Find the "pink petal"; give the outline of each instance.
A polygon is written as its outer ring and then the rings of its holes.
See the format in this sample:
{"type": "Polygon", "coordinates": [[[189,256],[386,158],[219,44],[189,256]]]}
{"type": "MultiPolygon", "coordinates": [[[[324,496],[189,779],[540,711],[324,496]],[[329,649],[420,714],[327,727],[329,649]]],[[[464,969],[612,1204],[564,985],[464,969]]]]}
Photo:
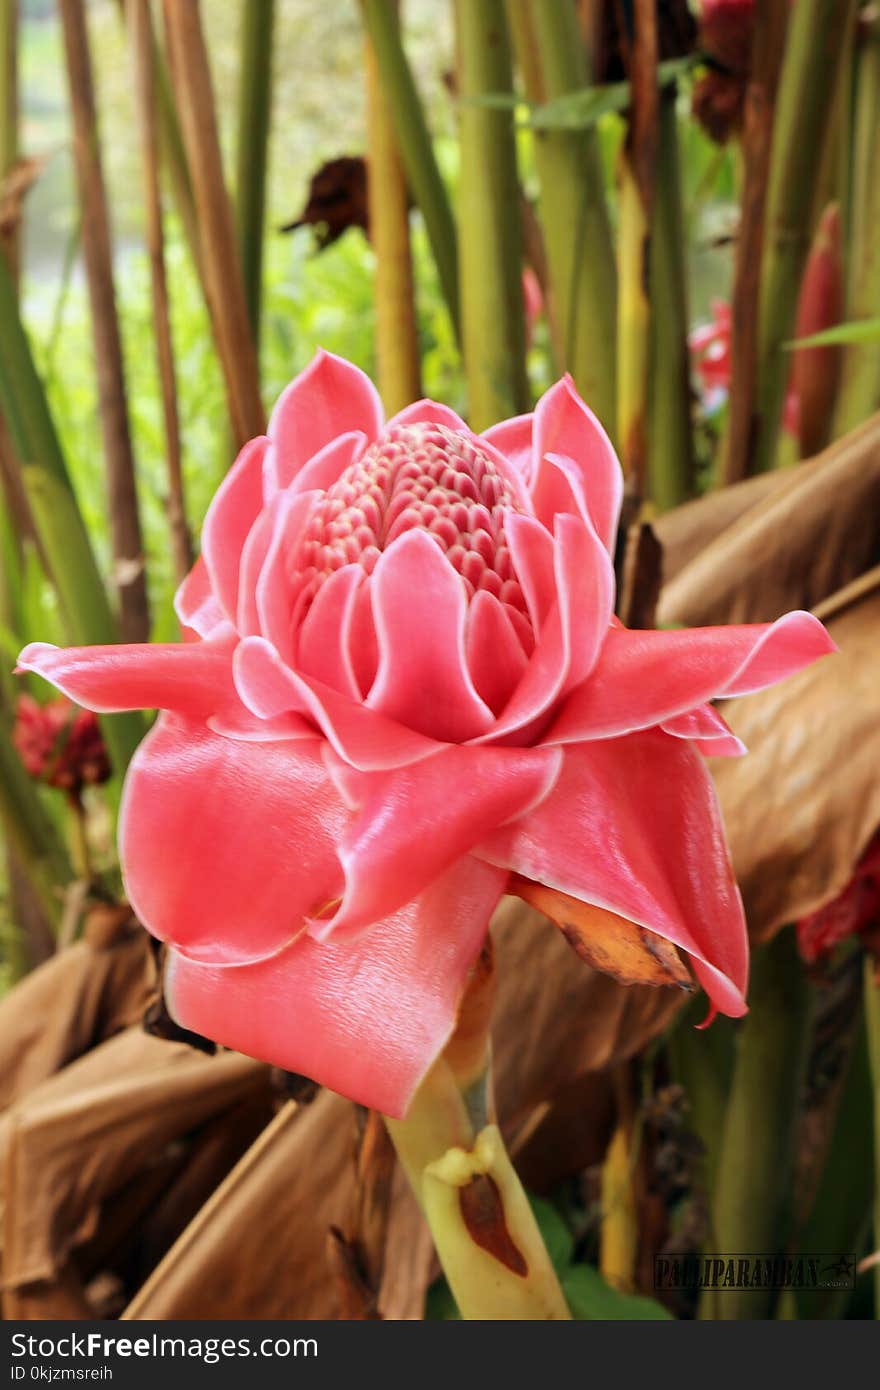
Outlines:
{"type": "Polygon", "coordinates": [[[464,582],[454,570],[434,539],[426,533],[414,529],[403,534],[381,555],[371,577],[372,608],[379,651],[379,666],[367,703],[371,708],[431,738],[459,743],[487,731],[493,720],[492,712],[478,696],[468,671],[465,653],[467,600],[464,582]]]}
{"type": "Polygon", "coordinates": [[[556,582],[554,568],[554,544],[552,531],[535,518],[518,513],[512,513],[505,518],[505,533],[510,551],[513,570],[522,589],[536,635],[540,632],[556,601],[556,582]]]}
{"type": "Polygon", "coordinates": [[[474,852],[492,863],[619,914],[674,943],[711,970],[700,970],[701,980],[719,1010],[736,1016],[745,1011],[748,947],[741,902],[729,860],[716,794],[702,757],[684,741],[651,731],[568,749],[560,777],[549,797],[527,816],[490,836],[474,852]]]}
{"type": "Polygon", "coordinates": [[[170,951],[166,980],[168,1008],[180,1024],[232,1048],[310,1077],[357,1102],[395,1117],[402,1117],[418,1085],[451,1036],[464,983],[481,946],[491,912],[503,890],[506,874],[470,859],[462,859],[417,899],[354,941],[319,943],[304,935],[272,957],[240,967],[198,963],[170,951]]]}
{"type": "Polygon", "coordinates": [[[663,722],[660,727],[667,733],[675,737],[690,739],[704,756],[741,756],[748,751],[744,743],[731,730],[719,712],[711,704],[703,704],[663,722]]]}
{"type": "Polygon", "coordinates": [[[364,373],[343,359],[320,349],[309,365],[281,394],[272,412],[269,428],[271,451],[266,470],[270,485],[282,489],[287,488],[307,462],[340,435],[361,431],[371,443],[382,432],[384,416],[380,400],[372,383],[364,373]]]}
{"type": "Polygon", "coordinates": [[[531,485],[533,466],[533,437],[534,415],[530,413],[508,419],[483,432],[482,438],[508,459],[527,486],[531,485]]]}
{"type": "Polygon", "coordinates": [[[233,640],[222,639],[168,644],[112,645],[61,649],[46,643],[31,643],[20,654],[17,670],[38,673],[78,704],[100,713],[140,709],[168,709],[202,720],[215,712],[241,707],[232,682],[233,640]]]}
{"type": "Polygon", "coordinates": [[[347,634],[359,588],[367,581],[363,568],[358,564],[350,564],[336,571],[322,584],[300,629],[296,665],[303,675],[310,676],[353,700],[360,700],[360,690],[349,656],[347,634]]]}
{"type": "Polygon", "coordinates": [[[154,935],[172,942],[191,957],[215,964],[253,961],[280,949],[302,931],[304,919],[341,892],[342,875],[335,848],[349,817],[325,771],[319,741],[239,742],[219,737],[197,722],[163,715],[136,753],[125,782],[119,839],[126,889],[135,912],[154,935]]]}
{"type": "Polygon", "coordinates": [[[338,852],[345,872],[345,895],[335,916],[311,923],[310,932],[320,938],[356,930],[384,918],[417,895],[494,828],[526,813],[546,797],[559,773],[561,760],[543,749],[451,747],[418,764],[368,778],[358,814],[343,838],[338,852]]]}
{"type": "Polygon", "coordinates": [[[302,492],[312,489],[324,492],[337,481],[342,473],[361,457],[368,443],[367,437],[362,431],[352,431],[332,440],[307,463],[296,476],[292,485],[294,492],[302,492]]]}
{"type": "Polygon", "coordinates": [[[536,406],[534,421],[533,466],[532,489],[536,515],[546,521],[543,506],[552,505],[552,490],[548,493],[546,458],[548,454],[564,455],[575,463],[582,479],[584,494],[595,529],[609,553],[613,553],[622,496],[623,482],[620,464],[608,437],[599,421],[580,398],[570,376],[566,375],[543,395],[536,406]]]}
{"type": "Polygon", "coordinates": [[[806,612],[792,612],[774,623],[671,631],[630,631],[619,627],[609,630],[601,656],[589,679],[574,692],[547,737],[547,742],[570,742],[611,737],[665,722],[715,697],[741,695],[765,688],[836,648],[819,621],[806,612]]]}
{"type": "Polygon", "coordinates": [[[174,597],[174,609],[182,628],[185,640],[191,640],[191,633],[202,637],[211,637],[225,627],[232,632],[232,627],[212,589],[209,575],[203,557],[199,556],[189,573],[179,586],[174,597]]]}
{"type": "Polygon", "coordinates": [[[470,436],[471,431],[465,422],[455,412],[445,405],[425,398],[406,407],[389,419],[386,426],[387,431],[396,427],[424,423],[436,424],[470,436]]]}
{"type": "Polygon", "coordinates": [[[250,604],[256,609],[256,627],[247,629],[248,635],[265,635],[286,658],[291,660],[294,644],[294,608],[297,592],[291,578],[297,552],[306,533],[309,521],[319,495],[316,491],[300,492],[289,491],[278,495],[277,507],[269,523],[268,543],[263,554],[254,558],[260,564],[252,586],[250,604]]]}
{"type": "Polygon", "coordinates": [[[521,642],[503,604],[488,591],[479,591],[470,604],[467,625],[466,649],[468,668],[475,688],[481,699],[496,713],[501,711],[521,679],[526,668],[527,659],[521,642]]]}
{"type": "Polygon", "coordinates": [[[488,737],[494,740],[524,729],[547,714],[554,702],[574,683],[582,681],[595,662],[607,633],[613,606],[614,578],[610,560],[594,531],[578,518],[560,513],[555,520],[554,564],[557,600],[541,633],[520,685],[488,737]]]}
{"type": "Polygon", "coordinates": [[[213,590],[229,619],[235,622],[238,603],[240,562],[246,539],[263,506],[262,477],[263,458],[268,444],[266,437],[261,436],[246,444],[220,486],[208,510],[202,529],[202,553],[213,590]]]}
{"type": "Polygon", "coordinates": [[[270,720],[292,711],[307,715],[323,733],[341,758],[356,768],[367,771],[380,770],[407,765],[436,753],[441,745],[363,705],[348,699],[321,683],[300,675],[286,666],[270,643],[261,638],[247,638],[238,645],[233,662],[233,674],[237,689],[246,707],[260,718],[270,720]]]}

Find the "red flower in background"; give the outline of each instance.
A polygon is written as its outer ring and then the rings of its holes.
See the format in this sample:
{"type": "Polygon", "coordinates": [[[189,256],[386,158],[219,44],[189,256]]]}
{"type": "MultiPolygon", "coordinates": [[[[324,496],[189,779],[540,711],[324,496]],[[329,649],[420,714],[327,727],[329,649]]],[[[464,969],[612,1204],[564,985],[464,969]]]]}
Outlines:
{"type": "Polygon", "coordinates": [[[880,832],[873,838],[861,859],[851,880],[838,897],[797,923],[797,936],[800,953],[807,964],[813,964],[830,956],[841,942],[860,934],[874,954],[880,956],[880,832]]]}
{"type": "Polygon", "coordinates": [[[111,767],[95,713],[77,707],[63,696],[41,704],[28,694],[22,694],[17,701],[13,741],[25,768],[31,777],[66,792],[77,803],[85,786],[101,784],[111,776],[111,767]]]}
{"type": "Polygon", "coordinates": [[[19,662],[97,710],[155,706],[165,711],[139,750],[128,773],[119,840],[128,893],[139,916],[169,946],[167,1004],[180,1025],[313,1078],[388,1114],[399,1115],[452,1032],[462,991],[511,872],[636,921],[684,951],[717,1010],[741,1015],[747,978],[747,937],[713,787],[702,755],[744,751],[708,701],[761,689],[834,648],[822,626],[807,613],[791,613],[774,624],[684,631],[626,631],[615,621],[613,554],[622,490],[621,468],[600,425],[565,379],[546,392],[532,414],[503,422],[478,437],[446,406],[420,401],[386,423],[373,384],[353,366],[324,352],[282,393],[265,436],[246,445],[211,505],[202,534],[202,556],[176,596],[184,644],[62,650],[34,643],[19,662]]]}
{"type": "MultiPolygon", "coordinates": [[[[712,412],[723,403],[729,392],[732,372],[731,359],[732,316],[730,304],[715,299],[712,303],[712,321],[694,328],[688,339],[694,366],[702,387],[704,408],[712,412]]],[[[783,415],[783,428],[794,437],[798,435],[799,402],[791,385],[786,394],[783,415]]]]}

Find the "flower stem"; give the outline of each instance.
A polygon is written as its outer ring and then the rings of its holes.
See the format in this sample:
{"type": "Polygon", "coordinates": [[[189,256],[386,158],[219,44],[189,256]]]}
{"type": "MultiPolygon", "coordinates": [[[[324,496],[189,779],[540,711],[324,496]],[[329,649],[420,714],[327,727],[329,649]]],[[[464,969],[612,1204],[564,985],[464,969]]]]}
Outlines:
{"type": "Polygon", "coordinates": [[[467,1320],[567,1320],[571,1317],[531,1207],[507,1154],[498,1128],[491,1124],[481,1131],[471,1149],[453,1148],[425,1169],[422,1179],[422,1195],[425,1212],[444,1271],[463,1318],[467,1320]]]}

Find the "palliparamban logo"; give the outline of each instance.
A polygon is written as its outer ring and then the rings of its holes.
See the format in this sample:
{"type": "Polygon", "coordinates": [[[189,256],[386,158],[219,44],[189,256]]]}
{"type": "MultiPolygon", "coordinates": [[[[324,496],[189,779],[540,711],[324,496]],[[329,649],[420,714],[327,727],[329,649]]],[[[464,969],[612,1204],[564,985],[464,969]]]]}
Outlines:
{"type": "Polygon", "coordinates": [[[856,1258],[855,1254],[801,1254],[789,1256],[766,1254],[671,1254],[654,1256],[654,1290],[738,1289],[743,1290],[790,1290],[797,1291],[851,1289],[855,1286],[856,1258]]]}

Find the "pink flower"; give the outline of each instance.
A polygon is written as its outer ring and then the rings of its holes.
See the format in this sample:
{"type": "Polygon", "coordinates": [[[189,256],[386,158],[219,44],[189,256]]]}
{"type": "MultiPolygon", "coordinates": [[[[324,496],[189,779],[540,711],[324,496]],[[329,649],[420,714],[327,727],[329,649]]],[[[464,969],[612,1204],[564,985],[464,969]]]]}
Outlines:
{"type": "MultiPolygon", "coordinates": [[[[729,393],[732,371],[731,355],[732,315],[730,304],[715,299],[712,303],[712,321],[699,326],[690,333],[688,341],[695,369],[702,387],[704,408],[712,412],[723,403],[729,393]]],[[[783,413],[783,427],[791,436],[798,437],[799,402],[791,384],[786,394],[783,413]]]]}
{"type": "Polygon", "coordinates": [[[109,759],[95,716],[90,710],[78,709],[66,698],[60,697],[41,705],[31,695],[23,694],[17,700],[13,741],[23,765],[32,778],[64,791],[75,801],[79,802],[84,786],[104,783],[112,775],[109,759]]]}
{"type": "Polygon", "coordinates": [[[137,914],[169,947],[167,1004],[180,1025],[309,1076],[384,1112],[399,1116],[451,1033],[461,992],[511,871],[624,915],[682,948],[716,1009],[741,1015],[747,978],[747,935],[704,754],[743,751],[708,700],[761,689],[834,648],[822,626],[807,613],[791,613],[774,624],[688,631],[627,632],[613,619],[613,550],[622,490],[621,468],[602,429],[566,378],[545,393],[534,412],[476,435],[446,406],[420,401],[386,423],[372,383],[352,365],[323,352],[280,396],[266,436],[247,444],[212,503],[202,533],[202,556],[176,596],[184,644],[73,649],[31,645],[19,661],[97,710],[155,706],[165,711],[138,751],[128,775],[119,833],[127,890],[137,914]]]}

